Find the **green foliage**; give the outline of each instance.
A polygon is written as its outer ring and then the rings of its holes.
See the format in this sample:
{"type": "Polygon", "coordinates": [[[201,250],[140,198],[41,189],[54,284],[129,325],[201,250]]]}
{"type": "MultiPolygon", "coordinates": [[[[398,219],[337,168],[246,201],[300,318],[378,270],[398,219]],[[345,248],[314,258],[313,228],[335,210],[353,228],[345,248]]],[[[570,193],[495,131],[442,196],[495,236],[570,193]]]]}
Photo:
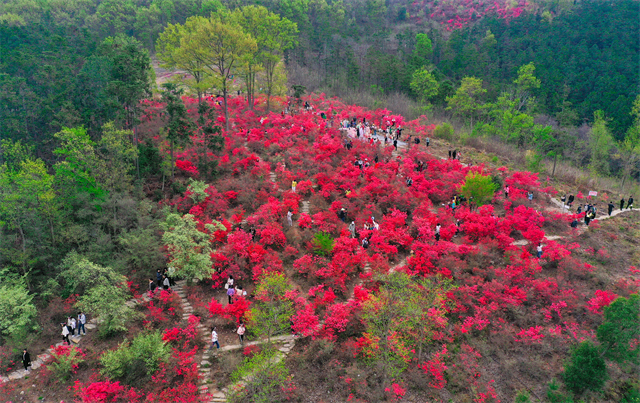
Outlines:
{"type": "Polygon", "coordinates": [[[161,332],[157,331],[153,332],[146,332],[134,338],[132,342],[126,340],[119,345],[117,349],[106,351],[100,358],[100,362],[103,367],[100,372],[104,375],[115,380],[120,380],[130,385],[146,380],[158,370],[160,363],[167,362],[171,354],[170,347],[163,341],[161,332]]]}
{"type": "Polygon", "coordinates": [[[141,108],[139,101],[151,95],[151,86],[153,71],[148,53],[135,38],[121,34],[116,34],[115,36],[106,38],[99,47],[99,53],[108,59],[111,67],[106,85],[106,91],[111,97],[110,101],[114,106],[118,120],[123,127],[131,128],[138,123],[138,118],[141,108]]]}
{"type": "Polygon", "coordinates": [[[526,391],[520,391],[516,396],[514,403],[529,403],[531,402],[531,398],[528,392],[526,391]]]}
{"type": "Polygon", "coordinates": [[[606,365],[604,360],[601,356],[599,349],[590,342],[584,341],[573,349],[570,360],[565,364],[563,376],[564,383],[569,390],[576,394],[580,394],[587,390],[600,391],[608,378],[606,365]]]}
{"type": "Polygon", "coordinates": [[[78,299],[76,305],[81,311],[90,313],[98,318],[99,327],[99,332],[104,338],[127,330],[125,324],[129,321],[134,319],[138,316],[137,312],[126,304],[129,294],[125,282],[116,284],[99,284],[94,286],[78,299]]]}
{"type": "Polygon", "coordinates": [[[483,101],[483,98],[487,91],[482,86],[482,80],[474,77],[464,77],[459,88],[458,88],[453,96],[445,98],[448,104],[447,110],[453,110],[455,114],[459,116],[466,121],[472,126],[474,121],[484,114],[486,107],[483,101]]]}
{"type": "Polygon", "coordinates": [[[548,385],[547,394],[547,398],[550,403],[573,403],[573,398],[566,396],[558,391],[560,386],[554,377],[548,385]]]}
{"type": "Polygon", "coordinates": [[[51,363],[47,365],[58,379],[62,381],[67,381],[75,371],[80,364],[85,361],[84,359],[84,355],[80,350],[73,346],[70,346],[65,354],[55,354],[51,363]]]}
{"type": "Polygon", "coordinates": [[[187,189],[190,193],[189,196],[195,204],[198,204],[205,200],[209,195],[206,193],[206,189],[210,186],[206,183],[201,181],[194,180],[191,178],[189,178],[189,184],[187,189]]]}
{"type": "Polygon", "coordinates": [[[287,279],[282,273],[268,273],[260,280],[255,291],[256,297],[251,309],[250,322],[250,330],[254,333],[261,337],[266,337],[270,343],[271,337],[278,334],[287,332],[290,328],[290,321],[293,314],[295,312],[293,303],[286,294],[293,289],[287,279]]]}
{"type": "Polygon", "coordinates": [[[591,150],[591,161],[588,168],[595,174],[609,174],[609,168],[610,150],[613,146],[613,139],[607,125],[605,117],[603,112],[601,110],[594,112],[594,121],[591,132],[590,146],[591,150]]]}
{"type": "Polygon", "coordinates": [[[90,261],[85,257],[73,251],[64,258],[59,267],[62,270],[59,276],[65,286],[65,290],[64,295],[77,294],[84,294],[92,288],[101,285],[107,286],[111,285],[126,284],[126,278],[109,267],[101,266],[90,261]]]}
{"type": "Polygon", "coordinates": [[[432,42],[426,34],[422,33],[418,33],[416,36],[416,43],[412,55],[413,63],[417,70],[418,69],[426,67],[429,63],[430,58],[432,54],[432,42]]]}
{"type": "Polygon", "coordinates": [[[328,233],[324,232],[319,232],[314,235],[313,241],[314,253],[317,255],[322,256],[326,256],[330,255],[333,249],[334,245],[334,240],[332,236],[328,233]]]}
{"type": "Polygon", "coordinates": [[[39,328],[34,323],[34,319],[37,314],[36,308],[32,302],[34,296],[29,294],[24,282],[8,281],[3,281],[0,285],[0,312],[3,312],[0,316],[0,334],[3,338],[18,341],[22,340],[30,332],[39,328]]]}
{"type": "Polygon", "coordinates": [[[276,350],[267,349],[249,358],[245,359],[245,362],[232,374],[231,378],[234,383],[239,384],[242,380],[242,386],[230,388],[231,392],[227,399],[231,402],[245,402],[268,403],[277,401],[281,401],[282,390],[287,384],[291,382],[291,378],[282,358],[282,354],[276,350]]]}
{"type": "Polygon", "coordinates": [[[437,81],[431,72],[425,68],[414,71],[410,86],[415,95],[423,102],[427,102],[437,95],[439,86],[437,81]]]}
{"type": "Polygon", "coordinates": [[[377,293],[373,294],[363,303],[361,317],[365,327],[363,337],[366,341],[362,353],[366,361],[380,366],[386,379],[397,379],[406,368],[411,360],[415,358],[420,362],[422,358],[422,352],[432,341],[434,331],[446,323],[446,293],[454,288],[449,280],[441,279],[434,280],[421,278],[413,278],[403,272],[394,272],[378,279],[382,284],[377,293]]]}
{"type": "Polygon", "coordinates": [[[620,297],[618,298],[608,306],[604,308],[604,322],[597,328],[597,336],[604,350],[604,356],[608,359],[621,363],[626,362],[636,365],[640,364],[640,348],[634,340],[637,341],[640,337],[640,296],[637,294],[631,294],[628,298],[620,297]]]}
{"type": "Polygon", "coordinates": [[[161,226],[165,231],[163,235],[162,240],[171,256],[171,264],[176,270],[177,276],[189,279],[196,279],[201,280],[210,276],[212,271],[212,264],[210,254],[211,250],[210,239],[213,232],[218,229],[225,230],[224,226],[216,221],[214,224],[206,224],[205,227],[210,233],[202,232],[198,230],[196,221],[193,216],[189,214],[182,216],[172,213],[167,216],[166,220],[161,226]]]}
{"type": "Polygon", "coordinates": [[[469,173],[466,178],[465,182],[460,189],[460,193],[464,195],[469,201],[479,206],[484,205],[492,199],[494,194],[498,189],[498,185],[488,176],[484,176],[480,173],[469,173]]]}
{"type": "Polygon", "coordinates": [[[627,392],[623,398],[620,403],[640,403],[640,387],[636,386],[632,386],[630,390],[627,392]]]}
{"type": "Polygon", "coordinates": [[[434,137],[442,139],[449,141],[453,140],[454,133],[454,129],[452,125],[448,122],[444,122],[435,127],[435,128],[433,132],[434,137]]]}

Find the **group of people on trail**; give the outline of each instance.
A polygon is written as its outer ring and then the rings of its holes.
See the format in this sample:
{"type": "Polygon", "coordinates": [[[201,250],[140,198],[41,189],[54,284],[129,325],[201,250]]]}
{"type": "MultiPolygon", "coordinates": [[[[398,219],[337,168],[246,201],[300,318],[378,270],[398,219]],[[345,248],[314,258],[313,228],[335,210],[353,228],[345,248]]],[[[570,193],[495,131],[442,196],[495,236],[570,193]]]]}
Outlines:
{"type": "Polygon", "coordinates": [[[170,272],[173,270],[165,268],[161,271],[159,268],[156,272],[156,279],[154,282],[153,278],[149,278],[148,291],[153,294],[157,289],[161,288],[165,290],[170,291],[173,282],[170,277],[170,272]]]}
{"type": "Polygon", "coordinates": [[[458,152],[457,149],[452,150],[448,150],[448,153],[449,159],[458,160],[462,159],[461,158],[461,152],[458,152]]]}
{"type": "MultiPolygon", "coordinates": [[[[247,297],[247,292],[243,288],[243,287],[235,282],[233,275],[229,275],[224,287],[226,289],[226,293],[228,297],[228,303],[233,304],[236,299],[242,297],[247,297]]],[[[217,330],[215,326],[211,328],[211,350],[214,346],[218,349],[220,348],[219,337],[217,330]]],[[[243,345],[246,328],[243,322],[240,323],[235,331],[238,336],[241,345],[243,345]]]]}
{"type": "MultiPolygon", "coordinates": [[[[596,218],[598,207],[596,204],[587,203],[585,204],[579,204],[575,214],[580,214],[584,213],[584,221],[585,225],[589,226],[590,222],[596,218]]],[[[575,199],[573,195],[566,196],[566,194],[561,197],[561,201],[564,207],[570,210],[575,199]]],[[[615,208],[614,202],[609,201],[607,205],[607,210],[608,216],[611,216],[615,208]]],[[[626,200],[627,205],[627,209],[633,209],[633,204],[634,200],[632,196],[629,196],[628,200],[626,200]]],[[[622,196],[619,206],[619,210],[623,212],[625,205],[625,198],[622,196]]],[[[577,228],[579,224],[577,217],[569,224],[573,228],[577,228]]]]}
{"type": "Polygon", "coordinates": [[[72,345],[71,344],[69,337],[70,336],[78,335],[86,335],[86,331],[85,327],[86,321],[86,315],[82,312],[78,312],[77,321],[75,317],[71,316],[68,317],[66,323],[61,323],[63,344],[65,341],[68,345],[72,345]]]}
{"type": "MultiPolygon", "coordinates": [[[[219,337],[217,331],[217,327],[213,326],[211,330],[211,350],[214,346],[218,349],[220,349],[219,337]]],[[[235,332],[238,336],[240,345],[244,345],[244,336],[246,332],[246,328],[243,322],[240,322],[235,332]]]]}

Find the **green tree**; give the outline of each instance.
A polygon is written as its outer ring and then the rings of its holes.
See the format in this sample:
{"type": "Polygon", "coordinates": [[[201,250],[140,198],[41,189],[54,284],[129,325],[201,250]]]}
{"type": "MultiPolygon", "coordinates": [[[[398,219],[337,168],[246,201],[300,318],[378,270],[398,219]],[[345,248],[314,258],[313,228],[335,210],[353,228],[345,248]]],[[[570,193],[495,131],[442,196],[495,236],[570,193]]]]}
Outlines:
{"type": "Polygon", "coordinates": [[[153,331],[140,334],[131,341],[125,340],[119,345],[117,349],[106,351],[100,358],[100,362],[103,367],[100,372],[111,379],[122,381],[129,385],[147,381],[158,369],[161,363],[166,363],[170,357],[170,346],[163,341],[161,332],[157,331],[153,331]]]}
{"type": "Polygon", "coordinates": [[[626,362],[636,365],[640,365],[640,348],[637,344],[637,341],[640,337],[640,296],[637,294],[631,294],[628,298],[620,297],[604,309],[604,323],[597,328],[597,337],[602,345],[604,357],[620,363],[626,362]]]}
{"type": "Polygon", "coordinates": [[[103,266],[96,264],[74,251],[72,251],[63,259],[59,267],[60,271],[59,278],[64,286],[64,295],[79,294],[85,294],[91,289],[100,285],[108,286],[126,283],[126,278],[108,266],[103,266]]]}
{"type": "Polygon", "coordinates": [[[432,52],[432,43],[428,36],[424,33],[417,33],[416,36],[416,43],[414,49],[412,53],[412,62],[416,69],[424,68],[429,65],[432,52]]]}
{"type": "Polygon", "coordinates": [[[107,84],[107,91],[112,97],[112,101],[119,112],[119,120],[125,128],[132,129],[138,122],[138,118],[141,108],[139,101],[151,95],[152,69],[148,53],[135,38],[120,34],[113,37],[106,38],[100,46],[99,53],[108,59],[111,67],[109,80],[107,84]]]}
{"type": "Polygon", "coordinates": [[[460,193],[464,195],[470,203],[473,203],[478,206],[482,206],[491,200],[497,190],[498,186],[495,184],[490,176],[484,176],[480,173],[469,173],[466,178],[464,183],[460,189],[460,193]]]}
{"type": "Polygon", "coordinates": [[[36,307],[32,304],[33,296],[29,294],[25,284],[21,281],[10,281],[6,280],[0,286],[0,312],[3,312],[0,316],[0,334],[3,338],[18,341],[22,340],[28,333],[38,329],[34,323],[34,319],[37,315],[36,307]]]}
{"type": "Polygon", "coordinates": [[[482,80],[474,77],[464,77],[459,88],[458,88],[453,96],[445,98],[448,103],[447,110],[453,110],[455,114],[461,117],[473,126],[474,121],[481,116],[485,108],[482,98],[487,91],[486,89],[482,88],[482,80]]]}
{"type": "Polygon", "coordinates": [[[76,305],[81,311],[89,313],[96,317],[100,334],[105,337],[128,330],[125,324],[140,315],[126,303],[129,295],[125,277],[121,275],[121,281],[114,284],[106,284],[102,283],[92,287],[83,295],[79,297],[76,305]]]}
{"type": "Polygon", "coordinates": [[[34,160],[29,157],[25,160],[18,161],[25,156],[16,156],[0,166],[0,229],[4,232],[0,238],[0,255],[5,264],[17,267],[22,275],[26,276],[27,284],[31,284],[29,274],[37,262],[44,257],[44,248],[55,243],[55,229],[58,213],[58,199],[53,187],[53,176],[49,174],[47,168],[42,160],[34,160]]]}
{"type": "Polygon", "coordinates": [[[197,57],[198,49],[194,38],[197,34],[199,28],[206,24],[206,18],[198,16],[194,16],[187,19],[183,25],[179,24],[169,24],[159,36],[156,44],[157,52],[157,56],[161,61],[163,67],[183,70],[190,74],[190,78],[183,80],[186,85],[197,93],[198,99],[201,104],[202,100],[202,93],[212,86],[209,73],[205,68],[203,61],[197,57]]]}
{"type": "Polygon", "coordinates": [[[290,328],[290,320],[295,311],[293,303],[285,294],[293,289],[288,282],[287,278],[281,273],[269,273],[262,278],[256,288],[255,295],[255,300],[251,307],[250,326],[252,331],[262,337],[266,337],[269,343],[272,337],[280,333],[287,332],[290,328]]]}
{"type": "Polygon", "coordinates": [[[264,69],[264,74],[267,97],[267,108],[270,108],[270,98],[276,84],[277,67],[281,60],[285,51],[294,47],[297,42],[296,36],[298,32],[297,25],[286,18],[282,18],[264,7],[251,5],[235,9],[231,16],[231,20],[241,26],[245,32],[255,39],[257,47],[256,54],[248,54],[245,63],[248,79],[248,90],[249,104],[253,108],[253,92],[256,75],[256,64],[260,64],[264,69]]]}
{"type": "Polygon", "coordinates": [[[123,193],[133,190],[133,182],[134,164],[138,156],[138,147],[131,142],[133,136],[133,132],[129,130],[118,130],[111,121],[102,127],[102,135],[95,148],[96,156],[95,166],[92,170],[100,186],[111,193],[123,193]]]}
{"type": "Polygon", "coordinates": [[[608,174],[610,170],[609,167],[610,151],[613,145],[613,138],[607,126],[607,123],[603,112],[599,110],[594,113],[594,122],[591,131],[590,141],[591,157],[589,168],[594,175],[601,174],[608,174]]]}
{"type": "Polygon", "coordinates": [[[394,272],[378,279],[382,284],[377,292],[371,295],[362,307],[361,317],[365,327],[363,335],[366,342],[363,353],[367,359],[381,364],[385,379],[397,379],[414,356],[420,361],[424,348],[433,342],[433,332],[446,322],[445,295],[452,287],[450,281],[442,279],[435,280],[411,277],[405,273],[394,272]]]}
{"type": "Polygon", "coordinates": [[[219,15],[213,14],[210,18],[199,22],[196,32],[191,39],[193,45],[197,47],[194,57],[203,65],[205,70],[211,75],[215,87],[222,92],[226,131],[230,129],[227,101],[232,79],[235,69],[239,68],[248,55],[255,53],[257,49],[256,41],[237,24],[225,23],[219,15]]]}
{"type": "Polygon", "coordinates": [[[282,389],[291,382],[288,370],[278,351],[270,349],[267,349],[245,360],[233,373],[231,377],[232,381],[237,385],[242,382],[243,388],[230,388],[231,392],[228,397],[228,401],[234,403],[246,402],[261,403],[268,403],[282,401],[282,389]]]}
{"type": "Polygon", "coordinates": [[[438,94],[439,84],[431,72],[425,68],[420,69],[415,71],[411,81],[410,86],[417,98],[424,102],[428,102],[438,94]]]}
{"type": "Polygon", "coordinates": [[[606,365],[597,347],[590,342],[584,341],[574,348],[571,354],[571,358],[566,364],[564,368],[563,379],[567,389],[579,395],[588,390],[599,391],[603,386],[608,378],[606,365]]]}
{"type": "Polygon", "coordinates": [[[622,141],[618,142],[618,147],[623,164],[623,168],[622,173],[623,177],[623,181],[621,185],[621,191],[623,191],[627,177],[631,175],[632,170],[640,159],[640,95],[638,95],[633,103],[631,114],[634,118],[633,126],[629,128],[625,137],[622,141]]]}
{"type": "Polygon", "coordinates": [[[185,145],[189,137],[190,131],[192,124],[188,117],[186,107],[181,98],[182,90],[172,83],[166,83],[161,86],[165,89],[162,94],[162,98],[165,103],[166,117],[166,124],[167,138],[169,139],[171,164],[171,177],[173,178],[175,170],[175,164],[174,155],[176,146],[180,146],[185,145]]]}
{"type": "Polygon", "coordinates": [[[164,229],[163,240],[171,257],[169,262],[176,270],[177,276],[186,278],[190,280],[194,279],[201,280],[210,276],[212,272],[212,264],[210,255],[211,251],[210,239],[213,232],[218,229],[226,229],[223,225],[215,221],[214,224],[205,224],[205,228],[211,233],[201,232],[197,227],[197,223],[193,215],[188,214],[183,216],[173,213],[167,216],[166,221],[160,226],[164,229]]]}
{"type": "Polygon", "coordinates": [[[518,101],[517,110],[531,109],[533,104],[535,103],[535,98],[532,93],[541,86],[541,80],[535,76],[535,66],[533,62],[522,66],[518,70],[518,76],[513,82],[515,86],[515,97],[518,101]]]}

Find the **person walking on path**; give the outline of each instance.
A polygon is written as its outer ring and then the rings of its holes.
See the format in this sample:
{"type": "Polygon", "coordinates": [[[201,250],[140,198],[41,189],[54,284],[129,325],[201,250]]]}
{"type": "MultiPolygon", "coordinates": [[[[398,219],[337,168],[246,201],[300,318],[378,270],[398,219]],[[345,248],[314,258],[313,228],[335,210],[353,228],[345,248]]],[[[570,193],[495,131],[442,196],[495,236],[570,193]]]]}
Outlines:
{"type": "Polygon", "coordinates": [[[287,220],[290,227],[292,227],[293,226],[292,219],[293,214],[290,209],[287,214],[287,220]]]}
{"type": "Polygon", "coordinates": [[[68,317],[67,324],[69,327],[70,335],[75,335],[75,332],[77,324],[75,318],[73,317],[68,317]]]}
{"type": "Polygon", "coordinates": [[[155,282],[154,282],[152,278],[149,279],[149,284],[148,289],[151,294],[154,294],[157,287],[155,282]]]}
{"type": "Polygon", "coordinates": [[[627,202],[627,209],[633,209],[633,204],[634,200],[632,196],[630,196],[627,202]]]}
{"type": "Polygon", "coordinates": [[[505,195],[505,199],[509,198],[510,188],[508,185],[506,187],[505,185],[504,191],[505,195]]]}
{"type": "Polygon", "coordinates": [[[439,241],[440,237],[440,232],[441,226],[439,222],[436,226],[435,231],[435,240],[438,241],[439,241]]]}
{"type": "Polygon", "coordinates": [[[236,332],[238,334],[240,343],[242,346],[244,342],[244,336],[246,329],[243,323],[241,322],[236,332]]]}
{"type": "Polygon", "coordinates": [[[351,237],[354,238],[355,238],[355,234],[356,226],[354,221],[352,221],[351,224],[349,224],[348,228],[351,234],[351,237]]]}
{"type": "Polygon", "coordinates": [[[220,347],[219,341],[218,340],[218,336],[217,329],[218,328],[214,327],[212,329],[212,341],[211,350],[215,344],[218,350],[220,347]]]}
{"type": "Polygon", "coordinates": [[[395,149],[396,152],[398,148],[397,143],[398,145],[398,143],[397,139],[394,139],[393,144],[393,145],[395,149]]]}
{"type": "Polygon", "coordinates": [[[608,207],[608,215],[611,216],[612,212],[613,211],[615,206],[614,205],[612,202],[609,202],[608,207]]]}
{"type": "Polygon", "coordinates": [[[164,276],[163,285],[164,290],[169,290],[170,288],[170,281],[168,277],[166,276],[164,276]]]}
{"type": "Polygon", "coordinates": [[[228,302],[228,304],[232,304],[233,302],[233,298],[235,294],[235,290],[233,287],[229,287],[227,290],[228,302]]]}
{"type": "Polygon", "coordinates": [[[157,287],[161,287],[162,285],[162,274],[159,268],[156,273],[156,277],[157,287]]]}
{"type": "Polygon", "coordinates": [[[425,140],[427,148],[428,147],[430,146],[430,139],[428,136],[425,140]]]}
{"type": "Polygon", "coordinates": [[[620,201],[620,209],[621,211],[625,208],[624,207],[625,200],[623,196],[620,201]]]}
{"type": "Polygon", "coordinates": [[[295,193],[296,193],[296,191],[297,181],[293,180],[291,183],[292,192],[295,193]]]}
{"type": "Polygon", "coordinates": [[[25,371],[28,371],[28,367],[31,366],[31,360],[30,355],[26,348],[24,350],[23,348],[22,361],[23,365],[25,369],[25,371]]]}
{"type": "Polygon", "coordinates": [[[574,195],[571,194],[568,199],[567,204],[568,204],[570,208],[571,207],[573,202],[574,202],[574,195]]]}
{"type": "Polygon", "coordinates": [[[86,321],[86,317],[84,313],[83,312],[79,312],[78,315],[78,335],[80,335],[81,330],[82,332],[83,333],[81,334],[86,335],[86,331],[85,327],[86,321]]]}
{"type": "Polygon", "coordinates": [[[542,255],[543,251],[542,246],[542,244],[539,244],[537,247],[537,258],[540,259],[542,255]]]}
{"type": "Polygon", "coordinates": [[[62,333],[61,331],[63,342],[65,342],[69,345],[71,344],[69,340],[69,330],[66,324],[64,323],[61,324],[62,328],[62,333]]]}

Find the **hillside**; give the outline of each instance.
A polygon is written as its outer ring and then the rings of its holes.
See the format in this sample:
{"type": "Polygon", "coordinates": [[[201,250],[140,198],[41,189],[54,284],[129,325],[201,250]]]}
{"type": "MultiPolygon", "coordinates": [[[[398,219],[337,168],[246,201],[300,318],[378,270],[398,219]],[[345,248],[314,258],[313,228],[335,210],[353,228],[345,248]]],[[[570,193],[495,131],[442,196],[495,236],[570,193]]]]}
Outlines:
{"type": "MultiPolygon", "coordinates": [[[[617,296],[627,297],[637,291],[639,276],[635,268],[640,212],[630,211],[571,230],[569,223],[576,215],[559,213],[551,199],[557,192],[541,183],[538,175],[483,163],[470,165],[474,151],[466,148],[460,162],[441,152],[452,147],[432,135],[432,126],[381,110],[371,111],[317,95],[307,99],[312,109],[281,103],[282,114],[248,110],[243,98],[230,99],[230,131],[223,131],[224,146],[216,151],[201,151],[202,127],[212,123],[197,114],[195,99],[185,98],[189,120],[195,123],[189,143],[175,153],[177,172],[172,189],[147,189],[148,195],[163,196],[159,203],[169,207],[165,214],[163,243],[173,279],[183,279],[174,291],[158,293],[151,300],[143,293],[154,272],[144,266],[127,276],[138,319],[127,321],[126,330],[104,339],[91,330],[77,341],[84,358],[61,379],[51,363],[22,379],[1,385],[8,400],[34,400],[131,401],[298,401],[393,400],[510,401],[527,393],[533,401],[545,401],[549,382],[556,378],[560,393],[567,393],[560,378],[571,347],[584,340],[598,341],[594,332],[603,322],[603,309],[617,296]],[[124,339],[137,340],[145,334],[158,334],[172,349],[162,358],[158,372],[125,364],[121,373],[107,366],[100,354],[124,339]],[[355,130],[340,128],[344,119],[382,128],[403,128],[397,152],[391,143],[355,136],[355,130]],[[483,206],[479,193],[468,193],[460,188],[473,173],[500,185],[483,206]],[[235,331],[240,320],[247,324],[246,343],[274,335],[274,347],[282,359],[272,359],[268,343],[241,349],[235,331]],[[230,274],[249,294],[229,304],[223,286],[230,274]],[[207,166],[203,160],[216,161],[216,177],[207,179],[198,167],[207,166]],[[222,350],[209,350],[211,326],[216,326],[222,350]],[[468,198],[451,209],[450,201],[464,193],[468,198]],[[405,143],[409,136],[422,139],[420,144],[405,143]],[[542,258],[536,258],[536,245],[543,244],[542,258]],[[244,377],[243,388],[230,386],[244,377]],[[355,239],[347,225],[355,222],[355,239]],[[363,169],[353,164],[362,158],[363,169]]],[[[637,380],[627,365],[607,360],[608,379],[602,393],[587,391],[582,400],[615,402],[630,394],[637,380]]],[[[164,104],[148,101],[138,133],[142,141],[163,143],[157,132],[164,104]]],[[[40,312],[41,322],[52,326],[73,311],[71,299],[40,312]]],[[[33,356],[60,339],[54,333],[43,333],[30,348],[33,356]]],[[[205,98],[219,120],[221,110],[215,98],[205,98]]]]}

